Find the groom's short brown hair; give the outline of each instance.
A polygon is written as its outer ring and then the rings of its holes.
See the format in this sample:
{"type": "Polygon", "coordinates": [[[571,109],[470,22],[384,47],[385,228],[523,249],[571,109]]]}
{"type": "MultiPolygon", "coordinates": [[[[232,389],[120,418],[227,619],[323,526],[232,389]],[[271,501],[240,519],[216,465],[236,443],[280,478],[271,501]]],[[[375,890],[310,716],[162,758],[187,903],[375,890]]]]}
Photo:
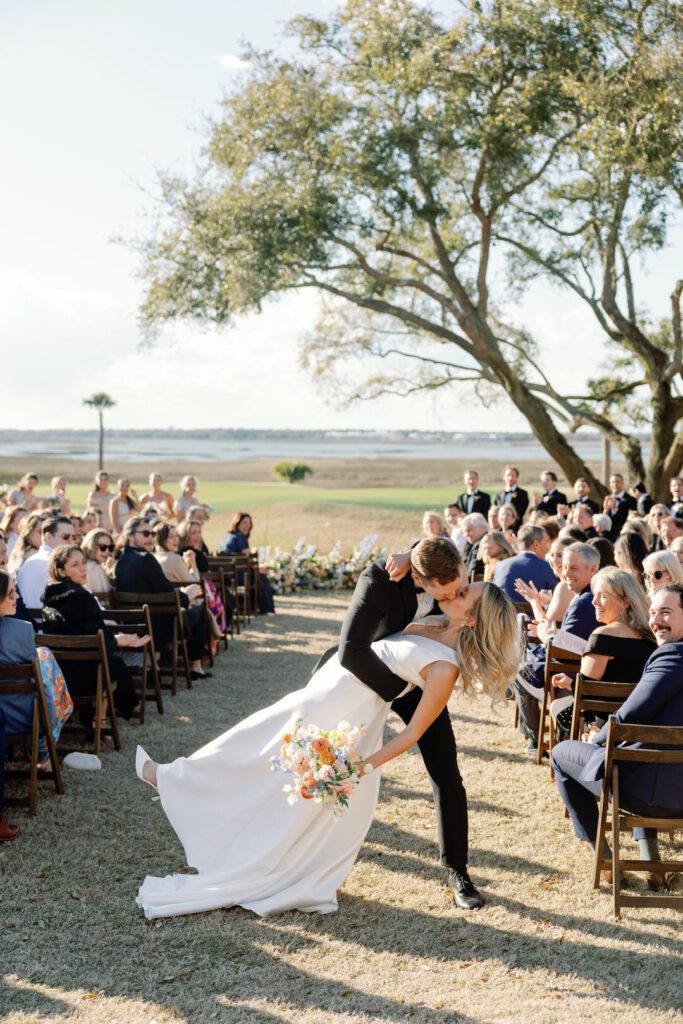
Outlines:
{"type": "Polygon", "coordinates": [[[451,540],[444,538],[425,538],[414,547],[411,552],[411,563],[414,570],[423,581],[433,581],[441,585],[445,585],[452,582],[458,578],[462,564],[462,559],[458,550],[451,540]]]}

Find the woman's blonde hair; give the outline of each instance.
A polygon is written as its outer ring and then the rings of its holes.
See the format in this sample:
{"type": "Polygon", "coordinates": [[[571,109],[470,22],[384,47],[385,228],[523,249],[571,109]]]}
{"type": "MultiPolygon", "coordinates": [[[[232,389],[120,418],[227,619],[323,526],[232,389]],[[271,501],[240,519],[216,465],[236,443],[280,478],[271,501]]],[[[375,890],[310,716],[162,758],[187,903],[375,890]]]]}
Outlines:
{"type": "Polygon", "coordinates": [[[28,510],[23,505],[10,505],[6,507],[0,522],[0,531],[6,535],[12,527],[13,520],[22,512],[25,516],[28,510]]]}
{"type": "MultiPolygon", "coordinates": [[[[422,523],[423,533],[425,530],[424,523],[429,518],[433,518],[439,523],[439,533],[442,534],[445,532],[445,526],[443,518],[438,512],[431,510],[424,512],[422,516],[422,523]]],[[[431,533],[426,536],[433,536],[431,533]]]]}
{"type": "Polygon", "coordinates": [[[503,698],[504,692],[516,675],[521,658],[520,633],[515,606],[505,592],[492,583],[484,583],[481,599],[471,608],[475,623],[471,627],[465,626],[460,630],[455,647],[460,673],[459,682],[463,692],[467,694],[480,690],[488,694],[493,702],[503,698]]]}
{"type": "Polygon", "coordinates": [[[671,582],[676,583],[683,582],[683,568],[676,554],[667,549],[663,549],[652,553],[643,561],[643,568],[645,573],[649,574],[654,571],[658,570],[667,572],[671,578],[671,582]]]}
{"type": "Polygon", "coordinates": [[[642,518],[634,516],[627,519],[622,528],[622,533],[629,531],[636,532],[640,535],[647,546],[648,550],[652,548],[653,540],[653,534],[647,522],[642,518]]]}
{"type": "Polygon", "coordinates": [[[38,550],[39,549],[30,542],[30,535],[36,528],[40,529],[43,519],[42,512],[30,512],[22,522],[19,534],[19,538],[12,553],[13,564],[21,566],[29,552],[38,550]]]}
{"type": "Polygon", "coordinates": [[[189,486],[189,482],[192,481],[195,483],[195,487],[197,486],[198,482],[197,478],[192,474],[186,475],[180,480],[180,489],[183,496],[187,491],[189,486]]]}
{"type": "Polygon", "coordinates": [[[620,619],[640,636],[646,639],[654,639],[653,635],[649,626],[649,610],[646,596],[641,586],[632,573],[613,566],[607,566],[598,571],[591,579],[591,590],[594,595],[600,586],[614,597],[625,603],[625,608],[620,619]]]}

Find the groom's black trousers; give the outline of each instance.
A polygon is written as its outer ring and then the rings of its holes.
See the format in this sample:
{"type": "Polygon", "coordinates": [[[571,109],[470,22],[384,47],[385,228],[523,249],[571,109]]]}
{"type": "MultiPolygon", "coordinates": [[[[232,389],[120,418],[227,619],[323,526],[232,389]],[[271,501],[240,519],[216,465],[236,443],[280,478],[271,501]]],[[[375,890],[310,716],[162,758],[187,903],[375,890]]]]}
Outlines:
{"type": "MultiPolygon", "coordinates": [[[[417,744],[431,780],[437,815],[439,845],[442,865],[451,870],[466,867],[468,860],[468,817],[466,793],[458,767],[455,737],[447,706],[422,736],[417,744]]],[[[420,688],[415,688],[405,695],[394,700],[391,706],[407,725],[413,715],[422,695],[420,688]]]]}

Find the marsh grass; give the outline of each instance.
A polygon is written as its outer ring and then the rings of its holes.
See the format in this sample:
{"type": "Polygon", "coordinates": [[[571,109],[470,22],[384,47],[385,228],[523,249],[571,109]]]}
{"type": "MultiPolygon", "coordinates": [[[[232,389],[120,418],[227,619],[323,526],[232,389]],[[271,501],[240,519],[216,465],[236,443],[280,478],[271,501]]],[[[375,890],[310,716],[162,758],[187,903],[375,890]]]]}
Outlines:
{"type": "Polygon", "coordinates": [[[626,910],[620,923],[611,918],[609,893],[591,890],[588,850],[573,838],[547,773],[521,756],[509,706],[493,712],[485,701],[453,703],[452,711],[470,805],[471,871],[488,901],[480,912],[461,913],[450,903],[437,857],[433,803],[420,758],[411,753],[387,767],[378,814],[359,859],[340,892],[340,912],[326,917],[294,913],[263,920],[238,909],[147,924],[133,903],[137,886],[146,872],[163,874],[183,868],[182,849],[149,791],[133,775],[133,754],[138,737],[160,761],[191,751],[221,730],[306,680],[319,653],[336,638],[345,598],[305,596],[279,600],[277,616],[259,620],[217,661],[214,678],[169,700],[163,719],[150,711],[145,728],[125,725],[123,752],[105,754],[101,773],[66,773],[67,792],[61,799],[46,792],[33,821],[21,816],[22,837],[0,849],[1,906],[0,1003],[3,1024],[73,1021],[97,1024],[225,1021],[229,1024],[368,1024],[372,1021],[477,1024],[485,1022],[662,1022],[681,1019],[683,1009],[681,916],[672,911],[626,910]]]}

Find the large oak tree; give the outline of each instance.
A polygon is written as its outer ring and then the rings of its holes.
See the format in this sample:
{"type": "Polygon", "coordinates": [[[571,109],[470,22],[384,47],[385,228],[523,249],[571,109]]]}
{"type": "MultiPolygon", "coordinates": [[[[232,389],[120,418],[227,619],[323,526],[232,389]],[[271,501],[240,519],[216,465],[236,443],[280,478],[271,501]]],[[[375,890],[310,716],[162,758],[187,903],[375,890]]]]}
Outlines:
{"type": "Polygon", "coordinates": [[[295,57],[249,52],[250,69],[223,102],[220,117],[211,122],[202,171],[195,181],[163,176],[161,216],[142,249],[146,294],[141,313],[149,330],[177,317],[221,325],[283,292],[311,288],[326,297],[317,329],[306,343],[306,358],[315,371],[355,397],[438,388],[470,381],[486,401],[505,395],[526,417],[535,435],[570,480],[584,474],[598,493],[605,493],[567,437],[584,424],[598,429],[622,450],[630,473],[659,495],[683,461],[681,282],[671,281],[671,309],[651,312],[641,307],[637,292],[640,264],[665,243],[668,225],[683,199],[683,18],[680,5],[662,0],[522,0],[473,4],[447,24],[431,10],[408,0],[348,0],[333,19],[295,18],[287,29],[297,42],[295,57]],[[539,355],[535,341],[509,312],[528,280],[546,275],[589,309],[594,322],[596,359],[586,370],[585,395],[566,394],[561,370],[573,353],[556,353],[552,370],[539,355]],[[651,451],[646,465],[639,434],[649,423],[651,451]]]}

